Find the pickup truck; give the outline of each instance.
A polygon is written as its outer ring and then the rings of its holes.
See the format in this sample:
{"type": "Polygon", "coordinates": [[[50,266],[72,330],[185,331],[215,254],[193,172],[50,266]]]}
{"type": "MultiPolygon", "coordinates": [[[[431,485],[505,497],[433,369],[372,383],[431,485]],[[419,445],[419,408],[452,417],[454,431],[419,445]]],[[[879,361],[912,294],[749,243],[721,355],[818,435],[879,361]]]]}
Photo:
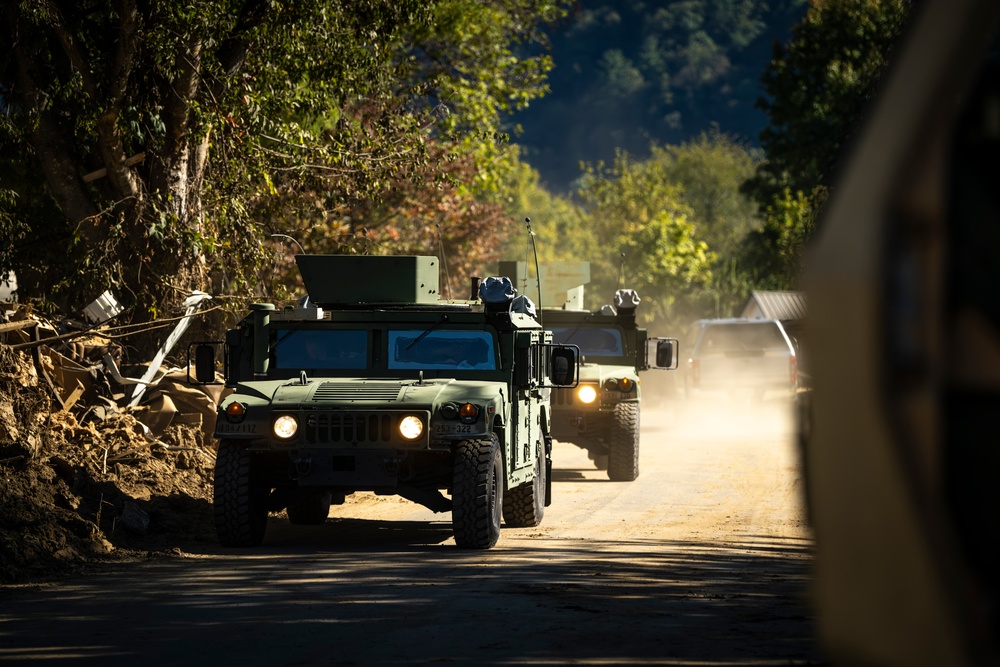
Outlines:
{"type": "Polygon", "coordinates": [[[779,397],[794,398],[799,382],[796,350],[780,321],[767,319],[728,318],[699,320],[695,325],[694,342],[685,370],[685,388],[688,398],[707,398],[716,396],[726,398],[760,400],[779,397]]]}

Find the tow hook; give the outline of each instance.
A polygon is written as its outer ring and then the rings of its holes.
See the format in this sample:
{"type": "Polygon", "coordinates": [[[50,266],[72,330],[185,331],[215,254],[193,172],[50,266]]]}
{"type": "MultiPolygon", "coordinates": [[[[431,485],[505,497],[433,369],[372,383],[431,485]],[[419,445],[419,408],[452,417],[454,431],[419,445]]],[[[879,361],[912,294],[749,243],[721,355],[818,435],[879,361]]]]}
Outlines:
{"type": "Polygon", "coordinates": [[[296,471],[299,476],[307,476],[310,472],[312,467],[313,461],[311,457],[300,457],[302,458],[297,458],[293,461],[296,471]]]}
{"type": "Polygon", "coordinates": [[[585,427],[585,420],[583,416],[578,416],[570,419],[570,424],[572,427],[582,431],[585,427]]]}
{"type": "Polygon", "coordinates": [[[382,462],[382,469],[388,474],[394,476],[398,474],[400,466],[400,458],[385,458],[382,462]]]}

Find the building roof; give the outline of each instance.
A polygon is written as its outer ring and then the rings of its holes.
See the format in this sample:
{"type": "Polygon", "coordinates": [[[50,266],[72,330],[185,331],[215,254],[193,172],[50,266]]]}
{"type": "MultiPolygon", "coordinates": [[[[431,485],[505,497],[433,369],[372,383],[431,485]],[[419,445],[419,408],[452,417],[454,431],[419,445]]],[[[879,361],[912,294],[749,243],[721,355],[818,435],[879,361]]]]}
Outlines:
{"type": "Polygon", "coordinates": [[[784,322],[805,319],[807,310],[806,309],[805,294],[795,291],[753,291],[750,299],[742,312],[742,317],[768,319],[777,319],[784,322]]]}

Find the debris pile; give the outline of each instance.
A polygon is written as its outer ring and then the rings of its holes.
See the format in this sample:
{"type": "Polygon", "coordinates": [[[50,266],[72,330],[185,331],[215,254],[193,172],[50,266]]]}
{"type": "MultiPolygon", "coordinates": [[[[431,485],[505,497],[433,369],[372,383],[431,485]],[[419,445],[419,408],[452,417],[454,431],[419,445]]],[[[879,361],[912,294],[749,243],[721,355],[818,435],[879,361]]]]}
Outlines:
{"type": "MultiPolygon", "coordinates": [[[[215,540],[211,509],[215,447],[212,432],[221,386],[197,387],[187,383],[187,371],[158,363],[141,380],[125,377],[121,368],[122,348],[92,325],[64,335],[57,327],[16,304],[0,303],[0,583],[32,580],[66,572],[93,560],[142,558],[153,552],[171,552],[187,541],[215,540]]],[[[154,361],[168,358],[166,348],[154,361]]]]}

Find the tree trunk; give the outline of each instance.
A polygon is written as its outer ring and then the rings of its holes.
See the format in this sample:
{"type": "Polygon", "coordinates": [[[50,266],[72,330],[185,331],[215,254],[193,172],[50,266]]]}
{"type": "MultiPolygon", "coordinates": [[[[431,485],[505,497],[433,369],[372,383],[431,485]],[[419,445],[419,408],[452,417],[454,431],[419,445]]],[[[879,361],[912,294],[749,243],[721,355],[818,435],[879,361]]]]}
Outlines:
{"type": "Polygon", "coordinates": [[[194,37],[179,56],[178,77],[168,85],[169,90],[162,96],[167,100],[163,115],[166,131],[162,152],[155,157],[150,177],[151,190],[159,206],[179,224],[186,224],[188,214],[192,127],[190,111],[190,102],[195,99],[198,91],[200,62],[202,43],[194,37]]]}

